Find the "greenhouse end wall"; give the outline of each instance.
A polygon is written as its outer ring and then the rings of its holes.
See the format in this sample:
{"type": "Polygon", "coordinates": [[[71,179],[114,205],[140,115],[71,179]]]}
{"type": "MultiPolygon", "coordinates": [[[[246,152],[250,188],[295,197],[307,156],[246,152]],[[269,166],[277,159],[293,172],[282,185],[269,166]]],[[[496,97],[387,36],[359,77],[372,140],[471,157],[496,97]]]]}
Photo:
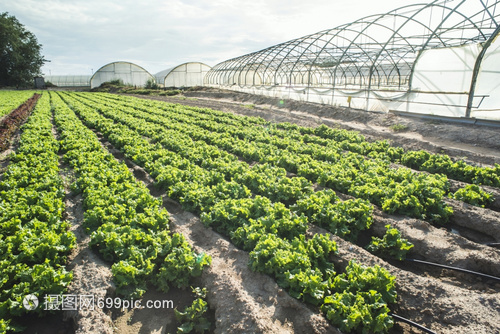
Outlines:
{"type": "Polygon", "coordinates": [[[208,72],[210,70],[210,66],[200,63],[186,63],[174,68],[165,79],[164,86],[167,87],[190,87],[199,86],[203,85],[203,81],[205,76],[208,72]]]}
{"type": "Polygon", "coordinates": [[[144,87],[148,80],[154,80],[154,77],[147,71],[143,68],[132,63],[124,62],[115,62],[103,66],[91,77],[90,84],[91,88],[99,87],[102,83],[114,80],[121,80],[124,84],[139,87],[144,87]]]}
{"type": "Polygon", "coordinates": [[[155,74],[156,83],[162,87],[188,87],[201,86],[203,85],[206,74],[210,71],[211,67],[203,63],[197,62],[190,62],[188,63],[184,63],[172,68],[164,70],[155,74]]]}

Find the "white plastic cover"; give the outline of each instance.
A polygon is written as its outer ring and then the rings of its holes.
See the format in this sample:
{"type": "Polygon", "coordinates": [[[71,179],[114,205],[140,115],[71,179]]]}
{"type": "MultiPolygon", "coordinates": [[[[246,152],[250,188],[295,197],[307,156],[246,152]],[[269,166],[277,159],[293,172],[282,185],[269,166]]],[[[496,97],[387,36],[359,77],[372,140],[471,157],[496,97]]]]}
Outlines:
{"type": "Polygon", "coordinates": [[[415,67],[413,80],[411,84],[413,93],[410,102],[409,110],[401,110],[406,111],[444,116],[464,117],[466,109],[475,61],[480,51],[480,46],[476,44],[459,47],[435,49],[425,50],[417,62],[415,67]]]}
{"type": "Polygon", "coordinates": [[[49,75],[44,77],[45,82],[49,82],[59,87],[90,87],[90,82],[91,76],[89,75],[49,75]]]}
{"type": "Polygon", "coordinates": [[[155,74],[156,82],[160,85],[167,87],[185,87],[202,86],[207,72],[212,68],[205,64],[198,62],[191,62],[179,65],[173,68],[168,69],[155,74]]]}
{"type": "Polygon", "coordinates": [[[475,96],[472,107],[471,117],[486,119],[500,120],[500,39],[497,37],[487,50],[482,62],[476,85],[475,96]]]}
{"type": "Polygon", "coordinates": [[[102,83],[114,80],[121,80],[125,84],[139,87],[143,87],[149,79],[154,80],[153,76],[143,68],[132,63],[126,62],[114,62],[101,67],[92,77],[90,83],[91,88],[99,87],[102,83]]]}

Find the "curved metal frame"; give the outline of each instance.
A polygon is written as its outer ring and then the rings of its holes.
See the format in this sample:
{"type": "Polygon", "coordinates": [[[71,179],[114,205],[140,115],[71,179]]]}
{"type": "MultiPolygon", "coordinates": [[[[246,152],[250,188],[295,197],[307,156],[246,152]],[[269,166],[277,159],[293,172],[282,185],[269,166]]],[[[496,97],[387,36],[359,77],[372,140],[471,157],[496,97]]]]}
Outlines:
{"type": "MultiPolygon", "coordinates": [[[[333,89],[338,87],[359,89],[367,92],[367,100],[371,91],[376,89],[411,92],[415,66],[422,53],[427,49],[452,47],[470,44],[481,44],[487,47],[499,32],[500,13],[496,14],[496,7],[500,0],[436,0],[427,4],[407,5],[384,14],[372,15],[338,27],[312,34],[286,42],[255,52],[225,61],[214,66],[207,74],[204,81],[207,85],[251,87],[280,85],[300,89],[315,87],[333,89]]],[[[470,92],[469,100],[472,101],[476,76],[481,62],[478,58],[470,92]]]]}

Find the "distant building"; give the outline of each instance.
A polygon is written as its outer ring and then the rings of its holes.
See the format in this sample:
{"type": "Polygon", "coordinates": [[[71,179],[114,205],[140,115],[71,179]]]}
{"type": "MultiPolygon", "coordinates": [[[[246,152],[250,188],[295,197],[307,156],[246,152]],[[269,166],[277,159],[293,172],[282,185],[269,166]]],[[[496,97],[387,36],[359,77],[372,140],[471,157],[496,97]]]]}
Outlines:
{"type": "Polygon", "coordinates": [[[45,83],[45,81],[43,77],[35,77],[34,80],[34,85],[35,89],[44,89],[46,88],[45,83]]]}

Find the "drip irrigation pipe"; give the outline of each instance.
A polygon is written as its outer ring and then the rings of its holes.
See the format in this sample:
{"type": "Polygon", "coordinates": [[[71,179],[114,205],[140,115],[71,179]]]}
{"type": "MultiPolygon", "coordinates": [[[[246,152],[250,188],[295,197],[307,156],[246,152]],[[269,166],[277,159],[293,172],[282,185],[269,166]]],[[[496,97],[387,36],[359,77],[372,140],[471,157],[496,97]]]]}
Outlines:
{"type": "Polygon", "coordinates": [[[494,247],[500,247],[500,243],[486,243],[483,245],[494,247]]]}
{"type": "Polygon", "coordinates": [[[435,263],[420,260],[412,259],[408,259],[408,258],[405,260],[412,262],[424,264],[452,270],[458,271],[475,275],[489,279],[500,281],[500,277],[498,277],[481,273],[469,270],[456,267],[453,267],[435,263]]]}
{"type": "Polygon", "coordinates": [[[425,327],[410,320],[400,316],[392,313],[393,312],[389,312],[388,314],[398,321],[404,322],[425,332],[426,333],[433,334],[437,334],[437,333],[425,327]]]}

